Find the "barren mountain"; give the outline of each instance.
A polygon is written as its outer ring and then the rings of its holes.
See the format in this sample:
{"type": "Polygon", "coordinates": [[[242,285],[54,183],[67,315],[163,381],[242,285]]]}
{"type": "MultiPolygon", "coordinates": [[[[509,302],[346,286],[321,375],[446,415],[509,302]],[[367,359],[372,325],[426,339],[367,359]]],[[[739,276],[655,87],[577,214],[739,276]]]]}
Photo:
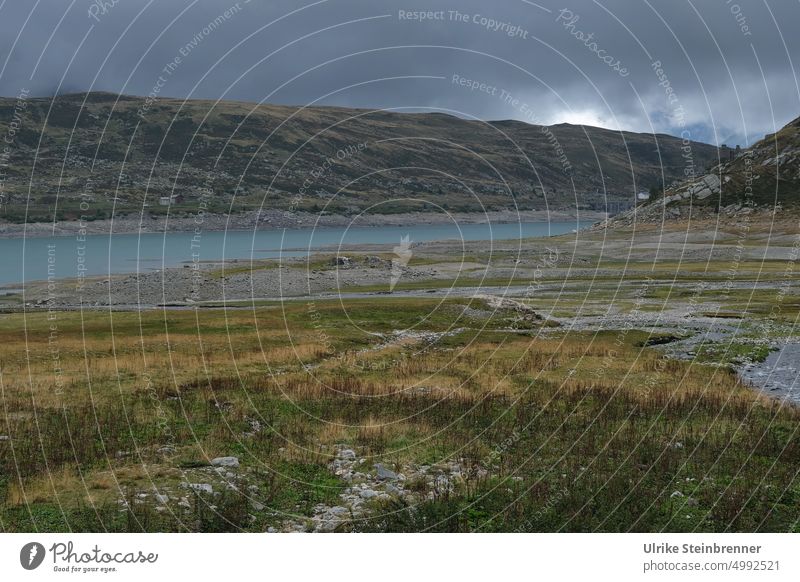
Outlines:
{"type": "Polygon", "coordinates": [[[476,212],[511,208],[545,210],[604,209],[606,201],[632,203],[637,191],[655,189],[683,178],[690,149],[691,163],[701,171],[728,156],[728,151],[666,135],[640,134],[573,125],[536,126],[517,121],[482,122],[435,113],[411,113],[325,107],[302,108],[237,102],[185,101],[92,93],[66,95],[55,98],[0,99],[0,133],[6,136],[6,149],[0,158],[0,219],[14,222],[61,219],[93,219],[128,213],[171,214],[257,210],[307,211],[349,215],[364,211],[385,214],[440,208],[452,212],[476,212]]]}

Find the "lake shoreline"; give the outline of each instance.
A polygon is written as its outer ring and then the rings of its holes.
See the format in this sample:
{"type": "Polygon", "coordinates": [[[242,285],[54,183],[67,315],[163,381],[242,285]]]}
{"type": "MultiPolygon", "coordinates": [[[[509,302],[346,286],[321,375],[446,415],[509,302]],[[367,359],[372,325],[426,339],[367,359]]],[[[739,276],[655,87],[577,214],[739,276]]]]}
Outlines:
{"type": "Polygon", "coordinates": [[[271,210],[260,212],[254,211],[229,215],[225,214],[184,215],[165,217],[145,217],[130,215],[86,222],[72,221],[41,222],[18,224],[0,221],[0,238],[35,238],[55,236],[74,236],[78,234],[124,234],[178,232],[214,232],[250,230],[318,228],[364,227],[463,224],[504,224],[520,222],[563,222],[573,220],[584,222],[596,222],[607,219],[605,213],[590,211],[518,211],[509,210],[480,213],[453,213],[449,215],[430,213],[379,214],[351,216],[337,215],[320,215],[311,213],[271,210]]]}

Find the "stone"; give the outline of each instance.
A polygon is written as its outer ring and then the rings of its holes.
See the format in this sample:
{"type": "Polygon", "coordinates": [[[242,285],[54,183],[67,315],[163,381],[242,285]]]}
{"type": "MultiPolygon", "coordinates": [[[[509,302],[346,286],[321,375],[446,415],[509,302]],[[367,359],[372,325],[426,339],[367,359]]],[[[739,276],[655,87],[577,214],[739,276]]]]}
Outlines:
{"type": "Polygon", "coordinates": [[[365,489],[360,492],[360,496],[364,499],[371,499],[378,496],[377,492],[373,490],[365,489]]]}
{"type": "Polygon", "coordinates": [[[191,483],[187,486],[192,489],[199,492],[209,493],[213,493],[213,488],[211,484],[203,483],[191,483]]]}
{"type": "Polygon", "coordinates": [[[388,494],[397,496],[402,495],[402,491],[397,487],[391,484],[387,484],[385,488],[385,489],[388,494]]]}
{"type": "Polygon", "coordinates": [[[682,492],[675,490],[670,496],[670,498],[680,498],[684,497],[684,494],[682,492]]]}
{"type": "Polygon", "coordinates": [[[211,465],[219,467],[239,467],[239,460],[237,457],[229,456],[227,457],[221,457],[215,458],[211,460],[211,465]]]}
{"type": "Polygon", "coordinates": [[[356,458],[356,453],[351,449],[344,449],[340,451],[338,456],[342,459],[349,460],[355,460],[356,458]]]}
{"type": "Polygon", "coordinates": [[[156,494],[155,497],[158,502],[162,504],[169,502],[169,496],[164,494],[156,494]]]}
{"type": "Polygon", "coordinates": [[[381,480],[398,480],[398,475],[394,472],[386,468],[381,464],[376,464],[375,466],[377,478],[381,480]]]}
{"type": "Polygon", "coordinates": [[[704,188],[695,194],[695,198],[699,200],[703,200],[703,199],[707,198],[713,194],[713,191],[709,188],[704,188]]]}
{"type": "Polygon", "coordinates": [[[707,187],[713,191],[718,191],[721,185],[720,178],[715,174],[709,174],[703,177],[703,181],[707,187]]]}

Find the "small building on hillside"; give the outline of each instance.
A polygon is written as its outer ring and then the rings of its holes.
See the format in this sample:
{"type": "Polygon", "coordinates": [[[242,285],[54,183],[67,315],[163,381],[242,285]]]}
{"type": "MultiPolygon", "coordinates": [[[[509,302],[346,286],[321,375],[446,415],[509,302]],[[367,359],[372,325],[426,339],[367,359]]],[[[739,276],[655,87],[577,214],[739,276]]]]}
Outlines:
{"type": "Polygon", "coordinates": [[[640,201],[646,201],[650,199],[650,193],[644,191],[640,191],[637,195],[637,200],[640,201]]]}

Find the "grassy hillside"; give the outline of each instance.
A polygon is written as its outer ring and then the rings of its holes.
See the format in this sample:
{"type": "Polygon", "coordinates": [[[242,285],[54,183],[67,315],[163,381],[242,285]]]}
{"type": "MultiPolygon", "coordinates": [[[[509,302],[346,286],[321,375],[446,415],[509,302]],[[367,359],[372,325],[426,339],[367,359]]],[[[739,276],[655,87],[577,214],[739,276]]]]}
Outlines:
{"type": "MultiPolygon", "coordinates": [[[[170,212],[197,212],[199,206],[219,212],[265,209],[353,214],[378,204],[371,212],[395,213],[432,208],[412,199],[424,199],[449,211],[478,211],[518,207],[522,209],[574,209],[602,202],[603,196],[586,196],[593,191],[606,192],[611,199],[631,200],[635,191],[668,184],[683,176],[682,140],[666,135],[638,134],[562,124],[548,128],[513,121],[485,123],[439,114],[414,114],[324,107],[304,108],[231,102],[156,100],[100,93],[25,100],[0,99],[0,133],[12,137],[5,161],[0,219],[16,222],[42,220],[109,217],[113,212],[165,213],[167,208],[158,205],[159,196],[183,195],[170,212]]],[[[717,163],[717,148],[693,142],[694,163],[703,168],[717,163]]]]}

